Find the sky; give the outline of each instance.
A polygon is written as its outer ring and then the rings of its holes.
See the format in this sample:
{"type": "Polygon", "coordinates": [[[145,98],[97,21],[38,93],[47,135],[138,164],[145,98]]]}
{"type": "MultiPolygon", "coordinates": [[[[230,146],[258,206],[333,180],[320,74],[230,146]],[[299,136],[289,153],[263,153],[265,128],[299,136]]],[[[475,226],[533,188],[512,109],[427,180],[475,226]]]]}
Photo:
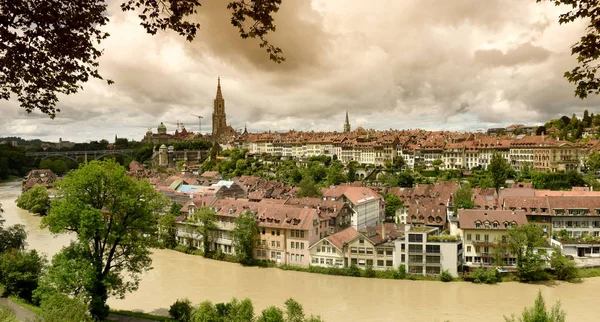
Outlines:
{"type": "Polygon", "coordinates": [[[101,44],[104,54],[100,61],[100,74],[116,82],[112,85],[96,80],[85,83],[83,91],[73,95],[60,97],[60,112],[54,120],[38,112],[28,114],[14,101],[0,101],[0,136],[17,136],[55,141],[59,139],[80,142],[118,137],[141,140],[149,127],[155,132],[159,123],[164,122],[170,132],[175,130],[177,122],[182,122],[188,131],[198,131],[198,118],[191,114],[203,116],[202,132],[209,132],[217,81],[220,76],[228,124],[237,130],[246,126],[250,132],[299,130],[308,131],[342,131],[346,110],[353,128],[360,126],[367,129],[415,129],[471,131],[515,124],[539,124],[562,115],[581,114],[585,108],[597,114],[600,100],[595,96],[582,100],[573,97],[574,86],[563,78],[564,72],[573,68],[577,62],[570,54],[570,48],[585,31],[582,23],[558,25],[558,15],[567,9],[548,2],[513,0],[388,0],[367,1],[327,0],[284,0],[279,12],[275,15],[276,32],[268,36],[269,41],[283,50],[286,62],[278,64],[272,62],[256,40],[243,40],[231,24],[226,0],[204,0],[198,14],[193,19],[202,25],[192,43],[169,31],[153,36],[146,34],[135,14],[121,12],[117,2],[109,2],[110,23],[105,27],[110,37],[101,44]]]}

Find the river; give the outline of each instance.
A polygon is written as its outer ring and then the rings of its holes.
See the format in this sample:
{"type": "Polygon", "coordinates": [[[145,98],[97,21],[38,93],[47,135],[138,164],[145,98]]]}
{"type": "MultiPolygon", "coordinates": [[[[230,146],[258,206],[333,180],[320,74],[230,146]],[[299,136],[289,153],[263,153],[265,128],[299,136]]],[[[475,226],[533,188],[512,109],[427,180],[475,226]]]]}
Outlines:
{"type": "MultiPolygon", "coordinates": [[[[304,306],[305,312],[319,315],[327,322],[350,321],[504,321],[503,316],[521,312],[524,306],[532,304],[537,293],[540,289],[548,305],[560,300],[567,313],[567,321],[598,321],[600,313],[598,302],[598,293],[600,289],[600,278],[585,279],[583,283],[556,283],[552,285],[532,285],[513,282],[494,285],[481,285],[460,282],[448,283],[425,281],[385,280],[332,276],[286,271],[270,268],[243,267],[239,265],[205,259],[168,250],[154,250],[153,255],[153,269],[142,277],[139,290],[126,296],[124,300],[110,299],[108,304],[114,309],[138,310],[150,313],[166,314],[168,308],[176,299],[186,297],[195,303],[208,299],[214,302],[229,301],[232,297],[253,299],[256,313],[270,305],[282,306],[286,298],[293,297],[304,306]]],[[[51,255],[55,253],[72,238],[67,235],[54,237],[48,231],[39,228],[40,218],[16,207],[14,200],[20,193],[20,184],[16,182],[0,184],[0,201],[5,211],[3,215],[8,225],[19,223],[27,226],[29,247],[51,255]]]]}

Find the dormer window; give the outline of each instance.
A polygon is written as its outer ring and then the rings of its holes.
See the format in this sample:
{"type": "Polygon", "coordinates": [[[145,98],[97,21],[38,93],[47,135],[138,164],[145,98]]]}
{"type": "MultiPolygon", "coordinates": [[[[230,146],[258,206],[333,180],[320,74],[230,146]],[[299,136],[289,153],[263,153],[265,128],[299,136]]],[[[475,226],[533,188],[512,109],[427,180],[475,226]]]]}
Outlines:
{"type": "Polygon", "coordinates": [[[493,222],[492,227],[493,225],[494,230],[495,229],[499,228],[499,223],[497,222],[493,222]]]}
{"type": "Polygon", "coordinates": [[[475,221],[475,228],[481,228],[481,223],[477,221],[476,223],[475,221]]]}

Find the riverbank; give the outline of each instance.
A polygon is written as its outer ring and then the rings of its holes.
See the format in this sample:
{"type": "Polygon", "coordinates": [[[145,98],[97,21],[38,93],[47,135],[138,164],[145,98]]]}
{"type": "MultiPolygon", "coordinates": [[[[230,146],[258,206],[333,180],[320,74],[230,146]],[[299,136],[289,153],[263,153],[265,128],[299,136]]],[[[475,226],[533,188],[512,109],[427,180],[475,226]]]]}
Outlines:
{"type": "MultiPolygon", "coordinates": [[[[245,265],[266,268],[277,268],[286,271],[292,271],[326,275],[369,278],[384,279],[411,280],[453,282],[465,282],[476,283],[466,276],[453,277],[449,280],[448,277],[442,278],[443,274],[438,276],[432,275],[423,275],[409,274],[403,269],[403,265],[397,269],[377,270],[367,268],[363,269],[353,266],[346,268],[313,266],[303,267],[288,265],[279,265],[272,261],[266,261],[257,261],[251,265],[245,265]]],[[[166,249],[190,255],[199,256],[205,259],[238,264],[244,266],[238,263],[234,256],[214,253],[211,253],[210,256],[204,257],[201,250],[193,249],[180,245],[173,249],[166,249]]],[[[585,267],[581,268],[576,268],[579,274],[578,279],[569,282],[576,282],[581,279],[596,277],[600,277],[600,267],[585,267]]],[[[499,277],[498,282],[520,282],[515,275],[504,275],[499,277]]],[[[557,281],[558,279],[552,278],[543,281],[557,281]]],[[[552,277],[551,273],[546,275],[552,277]]]]}

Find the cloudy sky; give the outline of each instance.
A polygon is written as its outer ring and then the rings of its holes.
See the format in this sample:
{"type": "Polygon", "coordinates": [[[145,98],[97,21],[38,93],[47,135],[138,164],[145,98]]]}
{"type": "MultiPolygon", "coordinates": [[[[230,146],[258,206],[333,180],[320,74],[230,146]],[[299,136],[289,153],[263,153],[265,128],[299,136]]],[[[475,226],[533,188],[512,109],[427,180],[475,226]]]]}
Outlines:
{"type": "Polygon", "coordinates": [[[108,8],[111,20],[106,29],[112,36],[101,44],[105,50],[100,69],[102,75],[115,81],[111,86],[99,81],[88,82],[81,93],[61,98],[59,106],[62,111],[54,120],[38,113],[25,114],[15,102],[0,101],[0,136],[12,135],[49,140],[67,140],[80,142],[117,136],[140,140],[148,128],[155,129],[162,120],[173,131],[177,121],[183,122],[188,130],[198,131],[198,120],[192,114],[204,115],[203,132],[210,131],[210,122],[218,75],[221,79],[228,123],[238,130],[247,124],[249,131],[326,130],[342,130],[345,110],[349,112],[352,127],[372,128],[473,130],[519,123],[536,124],[563,114],[581,113],[585,108],[597,114],[600,101],[596,96],[583,101],[573,97],[574,87],[561,76],[575,65],[575,59],[570,56],[570,46],[582,35],[583,24],[558,25],[557,16],[566,9],[547,3],[537,3],[533,0],[401,0],[354,1],[340,0],[284,0],[276,19],[277,31],[268,38],[272,43],[282,48],[287,61],[279,65],[271,62],[255,40],[241,40],[235,28],[230,25],[225,0],[204,0],[197,18],[202,27],[192,44],[174,34],[146,35],[134,13],[121,13],[116,2],[108,8]]]}

